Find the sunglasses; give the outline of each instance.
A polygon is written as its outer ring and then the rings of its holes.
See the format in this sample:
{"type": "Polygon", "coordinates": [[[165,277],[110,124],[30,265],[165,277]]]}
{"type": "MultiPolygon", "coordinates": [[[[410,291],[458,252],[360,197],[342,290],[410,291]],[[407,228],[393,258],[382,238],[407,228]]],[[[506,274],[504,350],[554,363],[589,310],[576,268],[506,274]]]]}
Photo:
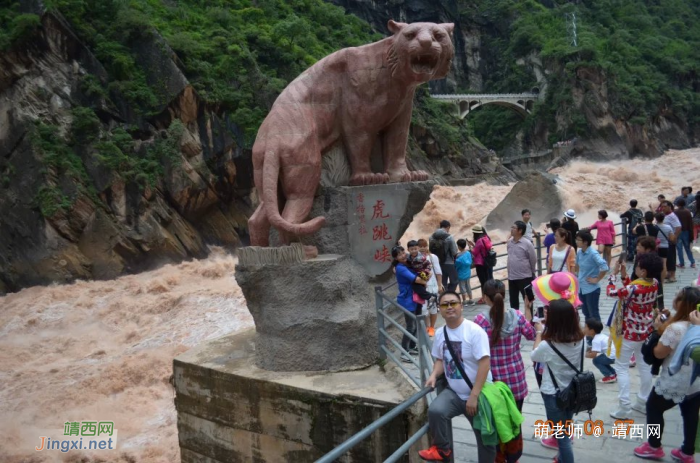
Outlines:
{"type": "Polygon", "coordinates": [[[449,308],[447,307],[454,308],[459,307],[461,303],[458,301],[450,301],[448,302],[444,302],[439,304],[439,308],[444,309],[449,308]]]}

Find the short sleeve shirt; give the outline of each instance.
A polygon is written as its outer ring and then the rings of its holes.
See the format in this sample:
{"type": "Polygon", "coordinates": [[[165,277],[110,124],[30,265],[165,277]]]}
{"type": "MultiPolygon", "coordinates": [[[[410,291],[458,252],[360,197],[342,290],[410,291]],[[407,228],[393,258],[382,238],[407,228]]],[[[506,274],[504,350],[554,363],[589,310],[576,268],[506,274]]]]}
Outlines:
{"type": "MultiPolygon", "coordinates": [[[[490,350],[488,336],[482,328],[471,321],[465,319],[460,326],[455,329],[446,328],[453,349],[462,364],[464,370],[472,384],[475,382],[478,369],[478,362],[484,357],[490,357],[490,350]]],[[[432,350],[433,357],[443,360],[445,374],[450,388],[463,400],[468,400],[471,390],[459,372],[446,344],[444,334],[444,328],[436,329],[432,350]]],[[[492,380],[491,372],[489,371],[487,382],[492,380]]]]}
{"type": "MultiPolygon", "coordinates": [[[[546,364],[543,371],[542,382],[540,388],[540,393],[553,395],[557,392],[548,369],[551,369],[560,390],[567,387],[576,373],[551,347],[549,341],[544,341],[539,344],[537,348],[531,352],[531,358],[534,362],[538,362],[546,364]]],[[[555,347],[574,365],[580,369],[581,359],[583,352],[582,341],[574,343],[567,343],[565,344],[555,343],[555,347]]]]}
{"type": "Polygon", "coordinates": [[[680,321],[671,324],[665,329],[659,340],[659,343],[671,348],[672,352],[664,359],[661,370],[654,389],[658,394],[669,400],[679,403],[683,400],[685,396],[694,394],[700,392],[700,378],[696,378],[692,385],[690,382],[693,370],[693,365],[682,365],[680,371],[671,376],[668,369],[672,361],[674,353],[691,324],[686,321],[680,321]]]}
{"type": "Polygon", "coordinates": [[[675,213],[671,213],[671,214],[666,215],[663,222],[664,223],[672,227],[673,231],[677,228],[681,228],[681,223],[675,213]]]}

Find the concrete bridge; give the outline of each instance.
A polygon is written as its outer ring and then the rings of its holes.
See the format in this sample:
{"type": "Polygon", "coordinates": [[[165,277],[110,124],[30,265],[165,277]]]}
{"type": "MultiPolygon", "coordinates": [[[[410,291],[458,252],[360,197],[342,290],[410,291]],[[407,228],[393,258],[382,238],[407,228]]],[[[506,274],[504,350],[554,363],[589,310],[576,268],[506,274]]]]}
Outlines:
{"type": "Polygon", "coordinates": [[[531,112],[535,102],[540,96],[539,89],[534,89],[530,92],[511,94],[441,94],[431,95],[432,98],[444,101],[453,102],[457,105],[459,117],[462,119],[473,110],[488,104],[493,104],[513,109],[524,117],[531,112]]]}

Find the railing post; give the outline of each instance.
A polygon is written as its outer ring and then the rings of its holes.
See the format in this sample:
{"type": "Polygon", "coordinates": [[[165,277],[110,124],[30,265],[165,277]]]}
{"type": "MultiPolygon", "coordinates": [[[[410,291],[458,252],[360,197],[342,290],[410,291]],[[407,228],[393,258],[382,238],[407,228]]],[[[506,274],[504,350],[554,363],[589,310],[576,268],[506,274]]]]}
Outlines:
{"type": "Polygon", "coordinates": [[[628,250],[628,243],[627,228],[626,224],[627,220],[625,217],[621,218],[621,224],[622,248],[621,253],[626,253],[628,250]]]}
{"type": "Polygon", "coordinates": [[[540,235],[535,233],[534,237],[535,237],[536,246],[537,272],[538,276],[542,276],[543,272],[542,262],[541,241],[540,235]]]}
{"type": "Polygon", "coordinates": [[[425,324],[423,320],[424,320],[424,316],[421,312],[421,315],[417,319],[416,324],[417,328],[416,332],[417,336],[418,360],[418,366],[420,371],[420,375],[419,375],[421,387],[424,387],[426,380],[424,369],[425,364],[424,360],[423,351],[423,346],[425,342],[425,337],[424,339],[425,331],[423,328],[425,324]]]}
{"type": "Polygon", "coordinates": [[[382,360],[386,360],[387,356],[383,348],[386,344],[386,341],[383,336],[382,332],[385,328],[385,322],[383,314],[382,316],[383,306],[383,300],[381,296],[382,288],[381,286],[375,286],[375,302],[377,323],[378,341],[379,358],[382,360]]]}

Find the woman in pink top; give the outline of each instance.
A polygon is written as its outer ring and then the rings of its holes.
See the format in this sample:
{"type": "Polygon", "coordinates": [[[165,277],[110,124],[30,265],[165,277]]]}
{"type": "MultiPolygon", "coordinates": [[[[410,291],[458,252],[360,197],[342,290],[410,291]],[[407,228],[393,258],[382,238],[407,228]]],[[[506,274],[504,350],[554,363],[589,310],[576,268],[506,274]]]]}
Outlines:
{"type": "Polygon", "coordinates": [[[612,249],[616,242],[616,236],[614,224],[611,220],[607,220],[608,214],[606,210],[598,210],[598,220],[588,229],[592,230],[597,229],[596,243],[598,247],[599,252],[604,258],[610,268],[612,253],[612,249]]]}
{"type": "MultiPolygon", "coordinates": [[[[493,269],[486,265],[486,257],[492,247],[492,244],[484,228],[480,225],[474,225],[472,228],[474,242],[467,240],[467,241],[473,257],[473,261],[480,284],[482,288],[486,281],[493,278],[493,269]]],[[[483,304],[484,302],[483,297],[476,303],[483,304]]]]}

